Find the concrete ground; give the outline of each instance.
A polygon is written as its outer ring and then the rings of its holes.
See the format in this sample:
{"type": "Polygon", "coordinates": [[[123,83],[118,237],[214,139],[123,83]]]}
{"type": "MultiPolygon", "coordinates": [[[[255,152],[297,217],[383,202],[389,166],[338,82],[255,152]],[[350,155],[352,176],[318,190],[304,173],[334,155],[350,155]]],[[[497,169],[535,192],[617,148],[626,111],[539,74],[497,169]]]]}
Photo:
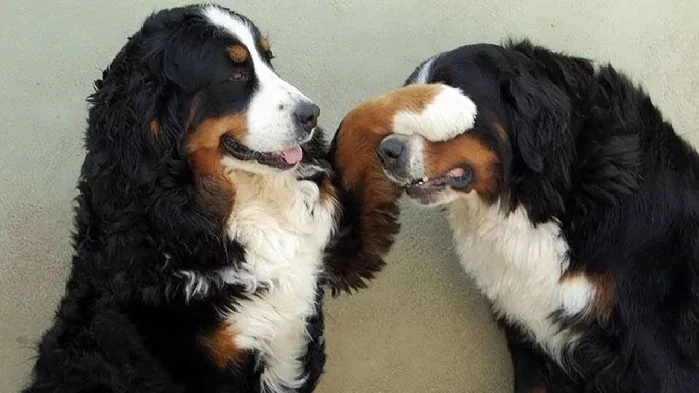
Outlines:
{"type": "MultiPolygon", "coordinates": [[[[249,15],[270,37],[281,73],[322,106],[322,123],[333,130],[345,112],[361,99],[398,86],[423,58],[465,43],[498,42],[509,36],[530,38],[548,46],[616,64],[642,82],[679,131],[693,141],[699,141],[699,63],[696,52],[699,47],[699,3],[695,0],[587,0],[473,1],[451,0],[315,0],[293,1],[267,0],[225,1],[221,3],[249,15]]],[[[0,112],[0,304],[0,392],[16,391],[25,383],[33,360],[33,345],[46,328],[63,288],[70,254],[71,206],[82,156],[82,138],[86,113],[84,100],[100,72],[150,11],[183,3],[178,1],[3,1],[0,5],[0,87],[5,109],[0,112]]],[[[369,392],[510,392],[512,374],[505,344],[478,292],[460,270],[450,248],[449,233],[441,216],[409,207],[404,216],[405,228],[384,272],[371,288],[353,297],[344,297],[328,302],[327,342],[330,360],[320,393],[369,392]]]]}

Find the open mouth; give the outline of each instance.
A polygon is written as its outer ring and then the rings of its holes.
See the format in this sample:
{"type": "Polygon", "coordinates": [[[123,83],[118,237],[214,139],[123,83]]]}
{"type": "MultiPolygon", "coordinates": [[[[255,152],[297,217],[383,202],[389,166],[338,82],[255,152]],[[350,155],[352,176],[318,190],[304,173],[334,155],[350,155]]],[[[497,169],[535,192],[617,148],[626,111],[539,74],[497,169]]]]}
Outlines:
{"type": "Polygon", "coordinates": [[[303,151],[300,144],[284,150],[273,152],[260,152],[252,150],[234,140],[232,137],[224,136],[222,139],[222,145],[228,154],[239,160],[247,161],[254,160],[261,164],[279,169],[290,169],[297,165],[303,158],[303,151]]]}
{"type": "Polygon", "coordinates": [[[442,175],[433,179],[425,178],[419,179],[405,185],[406,194],[412,198],[422,199],[429,196],[442,191],[448,187],[455,189],[465,189],[469,187],[473,180],[473,171],[469,168],[457,167],[442,175]]]}

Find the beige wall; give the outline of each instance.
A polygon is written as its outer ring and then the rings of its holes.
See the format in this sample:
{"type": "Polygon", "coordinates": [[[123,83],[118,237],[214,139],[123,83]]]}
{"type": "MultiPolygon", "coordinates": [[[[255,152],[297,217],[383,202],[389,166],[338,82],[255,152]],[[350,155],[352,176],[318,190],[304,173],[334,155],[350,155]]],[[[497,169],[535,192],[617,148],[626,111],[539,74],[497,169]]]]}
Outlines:
{"type": "MultiPolygon", "coordinates": [[[[557,49],[612,62],[643,83],[680,133],[699,142],[699,58],[699,3],[695,0],[542,1],[377,0],[249,0],[221,2],[252,17],[271,38],[280,72],[321,105],[323,124],[333,131],[346,109],[363,98],[398,86],[420,61],[436,52],[479,41],[498,42],[508,36],[528,37],[557,49]]],[[[74,186],[82,157],[82,135],[86,116],[84,98],[90,93],[93,80],[150,11],[183,2],[151,1],[3,1],[0,5],[0,92],[4,102],[0,117],[0,348],[0,392],[16,391],[24,382],[32,362],[32,346],[48,324],[63,287],[70,254],[69,237],[74,186]]],[[[391,257],[391,265],[371,289],[359,295],[329,302],[327,333],[330,361],[321,392],[506,392],[510,385],[511,372],[504,344],[478,294],[460,271],[449,249],[449,234],[440,216],[410,208],[404,218],[406,228],[391,257]]]]}

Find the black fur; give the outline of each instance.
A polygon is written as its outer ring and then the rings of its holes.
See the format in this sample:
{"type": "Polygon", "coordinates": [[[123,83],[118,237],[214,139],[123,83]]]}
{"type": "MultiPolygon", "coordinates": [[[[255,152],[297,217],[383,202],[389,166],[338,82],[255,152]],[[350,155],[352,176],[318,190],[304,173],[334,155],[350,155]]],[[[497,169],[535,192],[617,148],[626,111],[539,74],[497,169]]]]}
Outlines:
{"type": "MultiPolygon", "coordinates": [[[[504,322],[514,363],[516,392],[579,393],[684,393],[699,392],[699,159],[695,150],[676,134],[644,91],[609,65],[595,71],[591,61],[554,52],[525,41],[502,46],[488,45],[465,46],[435,57],[429,82],[443,82],[460,88],[476,102],[479,112],[474,129],[496,118],[507,132],[511,149],[500,157],[512,163],[501,172],[507,189],[502,192],[512,209],[523,204],[534,224],[553,220],[560,222],[569,248],[570,270],[602,276],[610,283],[614,298],[607,315],[568,317],[553,315],[560,327],[580,332],[580,341],[566,357],[562,367],[553,362],[514,325],[504,322]]],[[[416,72],[406,82],[415,81],[416,72]]]]}
{"type": "MultiPolygon", "coordinates": [[[[95,85],[95,93],[91,95],[86,144],[87,153],[79,179],[72,270],[52,327],[42,338],[31,384],[24,393],[113,392],[145,393],[164,392],[261,392],[259,377],[266,363],[254,353],[247,353],[225,368],[216,367],[208,351],[201,345],[201,337],[217,328],[222,321],[219,311],[246,297],[243,289],[223,282],[215,272],[219,268],[234,268],[247,257],[243,245],[225,235],[223,224],[230,201],[217,183],[207,178],[199,178],[191,168],[185,142],[191,128],[205,119],[243,110],[256,83],[251,65],[234,65],[226,56],[225,47],[233,41],[206,22],[198,5],[160,11],[147,19],[138,33],[131,37],[95,85]],[[185,297],[186,279],[177,273],[182,270],[197,273],[209,288],[185,297]],[[249,83],[237,84],[228,79],[237,68],[252,74],[249,83]]],[[[311,339],[303,359],[308,377],[300,392],[312,392],[321,374],[325,360],[323,339],[322,288],[317,288],[317,312],[306,321],[311,339]]],[[[305,146],[305,164],[328,165],[322,134],[318,133],[315,139],[305,146]]],[[[343,282],[342,289],[349,288],[342,276],[329,270],[327,275],[343,282]]]]}

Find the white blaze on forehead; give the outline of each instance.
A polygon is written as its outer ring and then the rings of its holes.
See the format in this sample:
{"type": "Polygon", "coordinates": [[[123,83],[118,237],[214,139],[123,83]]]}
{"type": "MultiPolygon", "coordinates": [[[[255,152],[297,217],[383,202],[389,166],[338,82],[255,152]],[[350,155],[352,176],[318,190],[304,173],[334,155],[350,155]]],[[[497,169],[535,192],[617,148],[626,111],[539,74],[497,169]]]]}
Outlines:
{"type": "Polygon", "coordinates": [[[419,135],[430,141],[436,142],[449,140],[474,127],[477,110],[475,103],[458,88],[440,84],[440,89],[429,104],[420,112],[416,112],[408,110],[403,110],[396,113],[393,118],[393,132],[398,134],[419,135]]]}
{"type": "Polygon", "coordinates": [[[234,15],[214,5],[208,5],[204,10],[204,14],[209,21],[214,25],[226,30],[238,40],[247,48],[251,55],[252,60],[255,67],[255,71],[259,77],[270,77],[269,73],[275,74],[262,59],[257,47],[252,30],[252,26],[245,20],[234,15]]]}
{"type": "Polygon", "coordinates": [[[213,5],[207,5],[203,11],[204,16],[214,25],[227,31],[248,49],[254,69],[254,76],[258,83],[257,88],[250,100],[246,113],[248,133],[243,143],[253,150],[264,152],[278,151],[292,147],[298,143],[295,132],[297,126],[293,111],[300,102],[309,102],[311,101],[296,88],[279,77],[264,59],[258,50],[258,46],[253,33],[253,28],[249,22],[232,14],[225,10],[213,5]]]}

